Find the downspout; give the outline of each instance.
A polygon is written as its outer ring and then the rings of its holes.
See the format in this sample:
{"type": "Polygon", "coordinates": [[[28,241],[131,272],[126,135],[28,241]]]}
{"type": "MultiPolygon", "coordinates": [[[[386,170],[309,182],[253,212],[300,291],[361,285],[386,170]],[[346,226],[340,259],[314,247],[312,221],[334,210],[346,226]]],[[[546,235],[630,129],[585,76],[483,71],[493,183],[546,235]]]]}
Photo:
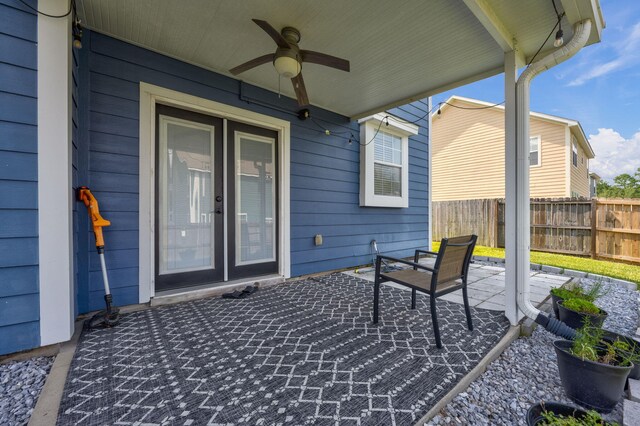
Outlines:
{"type": "Polygon", "coordinates": [[[535,320],[539,324],[552,333],[568,339],[573,339],[575,335],[575,330],[569,327],[561,321],[546,315],[534,306],[530,301],[529,276],[530,220],[528,207],[524,215],[525,206],[529,206],[529,161],[528,156],[530,146],[529,135],[530,93],[530,82],[539,74],[572,57],[586,44],[591,30],[591,20],[587,19],[576,24],[573,37],[570,42],[527,67],[519,77],[516,84],[516,144],[518,148],[518,168],[525,170],[525,183],[518,185],[519,190],[524,187],[524,191],[518,191],[516,202],[521,214],[517,216],[517,221],[524,221],[521,228],[526,230],[516,244],[516,266],[524,264],[527,272],[517,271],[516,277],[522,274],[522,279],[516,279],[518,308],[528,317],[535,320]],[[524,258],[524,262],[519,261],[524,258]]]}

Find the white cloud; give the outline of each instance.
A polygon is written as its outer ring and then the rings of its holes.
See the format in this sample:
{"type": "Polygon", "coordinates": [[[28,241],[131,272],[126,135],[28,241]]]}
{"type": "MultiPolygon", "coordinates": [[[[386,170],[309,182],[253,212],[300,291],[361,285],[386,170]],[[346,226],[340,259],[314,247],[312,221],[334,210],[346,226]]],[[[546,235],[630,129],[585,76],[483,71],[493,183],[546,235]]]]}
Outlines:
{"type": "Polygon", "coordinates": [[[640,166],[640,131],[634,134],[631,138],[627,139],[614,130],[609,128],[599,128],[597,134],[593,135],[589,135],[589,141],[595,153],[595,158],[591,160],[589,165],[590,171],[599,174],[602,178],[610,181],[616,176],[623,173],[633,174],[640,166]]]}
{"type": "Polygon", "coordinates": [[[596,63],[593,65],[588,65],[585,70],[580,71],[580,75],[576,78],[568,83],[568,86],[579,86],[592,79],[603,76],[615,71],[628,68],[633,66],[640,62],[640,56],[639,52],[640,46],[640,22],[634,25],[628,35],[623,39],[614,43],[608,43],[609,50],[613,50],[614,55],[614,59],[604,62],[596,63]]]}

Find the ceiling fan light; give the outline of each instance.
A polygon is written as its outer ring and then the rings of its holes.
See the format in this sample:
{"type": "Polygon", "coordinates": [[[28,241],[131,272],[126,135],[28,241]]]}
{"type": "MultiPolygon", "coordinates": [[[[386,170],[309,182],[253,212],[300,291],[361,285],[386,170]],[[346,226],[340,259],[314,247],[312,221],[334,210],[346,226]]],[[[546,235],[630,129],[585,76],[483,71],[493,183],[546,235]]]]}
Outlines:
{"type": "Polygon", "coordinates": [[[292,57],[286,56],[278,56],[274,61],[274,66],[279,75],[285,78],[292,78],[296,76],[300,73],[301,69],[300,63],[296,59],[292,57]]]}

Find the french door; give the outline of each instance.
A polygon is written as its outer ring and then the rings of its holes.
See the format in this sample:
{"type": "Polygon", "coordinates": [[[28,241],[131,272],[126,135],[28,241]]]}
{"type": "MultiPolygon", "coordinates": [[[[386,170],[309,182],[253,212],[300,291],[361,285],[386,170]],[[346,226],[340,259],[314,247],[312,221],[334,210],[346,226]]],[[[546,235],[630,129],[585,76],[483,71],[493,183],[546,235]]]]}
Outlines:
{"type": "Polygon", "coordinates": [[[228,163],[234,166],[228,168],[227,184],[229,219],[228,232],[229,242],[228,257],[230,278],[240,278],[268,274],[277,272],[278,234],[278,219],[277,202],[278,196],[276,180],[277,170],[277,133],[272,131],[240,123],[229,121],[227,125],[227,141],[228,163]]]}
{"type": "Polygon", "coordinates": [[[278,267],[277,252],[277,133],[272,131],[227,120],[225,138],[224,119],[157,104],[156,113],[155,244],[155,287],[158,291],[260,275],[276,272],[278,267]],[[223,173],[225,162],[228,171],[225,184],[223,173]],[[222,158],[226,142],[227,158],[222,158]]]}

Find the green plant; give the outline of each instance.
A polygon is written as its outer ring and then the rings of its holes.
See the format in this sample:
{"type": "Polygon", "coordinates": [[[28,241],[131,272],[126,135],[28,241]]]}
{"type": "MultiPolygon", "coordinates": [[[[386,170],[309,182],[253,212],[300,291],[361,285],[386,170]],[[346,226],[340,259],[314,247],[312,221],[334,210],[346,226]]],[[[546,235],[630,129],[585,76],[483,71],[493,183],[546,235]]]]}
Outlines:
{"type": "Polygon", "coordinates": [[[599,361],[598,346],[602,340],[603,334],[603,330],[598,327],[591,327],[588,323],[584,327],[577,331],[576,337],[573,342],[570,353],[584,360],[596,362],[599,361]]]}
{"type": "Polygon", "coordinates": [[[591,314],[596,315],[601,313],[601,310],[594,304],[590,301],[585,299],[575,298],[571,298],[563,301],[561,305],[570,310],[581,313],[587,314],[591,314]]]}
{"type": "MultiPolygon", "coordinates": [[[[640,290],[640,266],[636,265],[613,261],[590,259],[592,258],[564,255],[560,254],[532,251],[530,257],[531,262],[534,263],[581,271],[620,279],[630,281],[637,283],[640,290]]],[[[476,245],[474,251],[474,255],[501,258],[505,257],[505,248],[494,248],[476,245]]],[[[439,246],[439,241],[433,242],[432,249],[437,252],[439,246]]]]}
{"type": "Polygon", "coordinates": [[[581,290],[583,293],[586,300],[593,302],[608,293],[608,291],[603,285],[602,281],[597,281],[585,292],[582,288],[581,290]]]}
{"type": "Polygon", "coordinates": [[[555,288],[550,291],[550,293],[559,298],[566,300],[574,298],[584,298],[585,294],[580,287],[570,288],[562,287],[558,287],[560,288],[555,288]]]}
{"type": "Polygon", "coordinates": [[[583,328],[579,329],[570,350],[571,354],[582,359],[609,365],[622,366],[628,366],[634,363],[640,362],[640,355],[635,344],[631,344],[618,338],[612,342],[604,339],[604,330],[600,327],[591,327],[587,319],[587,323],[583,328]]]}
{"type": "Polygon", "coordinates": [[[589,410],[584,418],[578,419],[573,416],[569,416],[557,415],[554,413],[547,411],[542,412],[543,421],[538,425],[545,426],[597,426],[609,424],[613,426],[617,426],[617,423],[606,423],[596,411],[589,410]]]}

